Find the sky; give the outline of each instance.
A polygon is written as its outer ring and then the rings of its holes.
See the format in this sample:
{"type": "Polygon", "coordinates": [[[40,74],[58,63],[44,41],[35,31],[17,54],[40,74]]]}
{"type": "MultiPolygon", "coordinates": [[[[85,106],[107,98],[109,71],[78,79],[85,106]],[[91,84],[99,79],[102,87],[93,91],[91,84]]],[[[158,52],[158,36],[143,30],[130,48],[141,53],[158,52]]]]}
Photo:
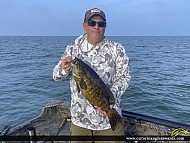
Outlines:
{"type": "Polygon", "coordinates": [[[0,36],[75,36],[83,34],[84,32],[82,25],[84,19],[84,15],[86,11],[92,8],[99,8],[105,12],[107,19],[107,26],[105,35],[108,36],[190,36],[190,0],[0,0],[0,36]]]}

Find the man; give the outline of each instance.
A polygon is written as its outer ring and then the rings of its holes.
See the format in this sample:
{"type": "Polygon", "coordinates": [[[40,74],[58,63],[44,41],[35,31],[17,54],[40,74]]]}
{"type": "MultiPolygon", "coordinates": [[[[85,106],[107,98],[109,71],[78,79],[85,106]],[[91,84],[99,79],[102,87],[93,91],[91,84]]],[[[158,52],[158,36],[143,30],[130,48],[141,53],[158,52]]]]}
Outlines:
{"type": "MultiPolygon", "coordinates": [[[[65,51],[59,62],[55,67],[53,71],[53,78],[56,82],[64,79],[71,74],[72,68],[68,63],[71,62],[74,57],[78,57],[79,58],[91,66],[110,89],[115,97],[115,104],[110,106],[110,108],[115,108],[117,112],[121,114],[120,102],[120,98],[122,94],[126,91],[130,83],[129,66],[128,64],[129,60],[125,52],[124,48],[121,44],[108,40],[104,39],[104,35],[106,27],[106,18],[105,14],[102,10],[95,8],[86,11],[83,26],[85,34],[78,37],[73,44],[67,46],[65,51]]],[[[90,135],[90,136],[97,135],[106,135],[110,136],[117,135],[124,135],[124,125],[122,122],[114,131],[112,130],[106,113],[96,106],[95,108],[88,102],[82,94],[77,91],[76,84],[72,76],[70,81],[71,97],[71,121],[72,119],[71,128],[71,135],[81,135],[85,136],[90,135]]]]}

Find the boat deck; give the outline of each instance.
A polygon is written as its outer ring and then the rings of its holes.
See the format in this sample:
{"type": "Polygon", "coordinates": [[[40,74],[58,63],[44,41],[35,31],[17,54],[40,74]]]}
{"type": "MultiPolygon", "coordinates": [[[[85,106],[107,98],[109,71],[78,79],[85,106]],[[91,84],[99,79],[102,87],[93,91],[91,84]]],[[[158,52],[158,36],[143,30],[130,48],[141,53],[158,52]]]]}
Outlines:
{"type": "MultiPolygon", "coordinates": [[[[37,117],[23,124],[9,130],[9,132],[5,135],[12,136],[28,136],[29,134],[28,129],[30,128],[34,129],[36,137],[37,136],[66,136],[70,134],[70,112],[68,104],[66,104],[62,102],[52,102],[44,107],[42,110],[41,114],[37,117]]],[[[176,128],[184,128],[190,130],[190,126],[165,120],[160,119],[152,117],[142,115],[125,111],[123,111],[123,116],[125,123],[125,132],[126,136],[131,136],[129,137],[138,136],[171,136],[172,131],[176,128]]],[[[190,135],[189,131],[187,134],[182,133],[179,135],[186,136],[190,136],[190,135]]],[[[160,142],[164,143],[168,143],[171,141],[159,141],[160,142]]],[[[173,141],[172,142],[180,143],[183,141],[173,141]]],[[[149,142],[147,141],[137,141],[140,142],[149,142]]],[[[158,142],[158,141],[154,141],[154,142],[158,142]]]]}

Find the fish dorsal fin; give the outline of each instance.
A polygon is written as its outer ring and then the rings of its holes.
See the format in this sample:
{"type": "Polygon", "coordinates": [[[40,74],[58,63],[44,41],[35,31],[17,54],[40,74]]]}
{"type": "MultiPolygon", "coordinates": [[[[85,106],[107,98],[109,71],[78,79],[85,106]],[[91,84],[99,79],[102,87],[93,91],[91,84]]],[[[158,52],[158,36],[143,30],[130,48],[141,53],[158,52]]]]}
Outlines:
{"type": "Polygon", "coordinates": [[[87,89],[87,86],[83,79],[81,79],[80,82],[80,88],[84,90],[85,89],[87,89]]]}

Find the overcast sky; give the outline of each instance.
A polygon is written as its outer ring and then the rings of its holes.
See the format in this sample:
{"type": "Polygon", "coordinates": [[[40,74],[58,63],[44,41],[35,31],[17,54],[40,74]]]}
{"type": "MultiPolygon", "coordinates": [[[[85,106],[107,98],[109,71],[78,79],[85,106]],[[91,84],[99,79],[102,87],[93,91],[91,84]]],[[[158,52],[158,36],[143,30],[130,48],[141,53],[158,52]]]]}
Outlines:
{"type": "Polygon", "coordinates": [[[106,14],[108,24],[106,31],[106,36],[190,36],[190,0],[0,0],[0,35],[3,36],[9,35],[14,36],[70,36],[76,36],[85,33],[82,27],[82,23],[84,18],[84,13],[89,9],[96,7],[102,9],[106,14]]]}

